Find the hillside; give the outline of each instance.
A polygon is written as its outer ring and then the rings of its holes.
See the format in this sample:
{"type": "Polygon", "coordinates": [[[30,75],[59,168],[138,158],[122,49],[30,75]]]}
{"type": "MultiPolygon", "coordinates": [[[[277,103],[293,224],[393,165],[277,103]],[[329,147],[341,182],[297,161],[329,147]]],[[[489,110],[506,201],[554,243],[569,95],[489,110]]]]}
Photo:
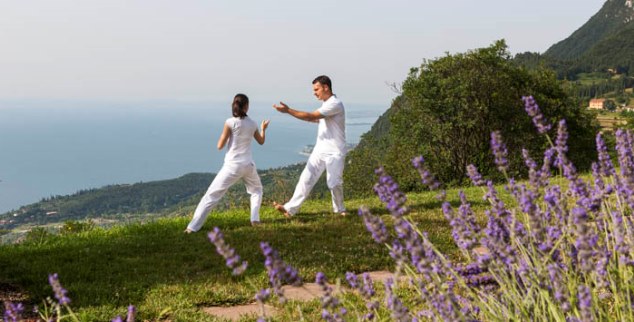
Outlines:
{"type": "MultiPolygon", "coordinates": [[[[133,214],[138,217],[148,213],[157,214],[163,214],[175,211],[182,208],[194,207],[216,174],[206,173],[190,173],[175,179],[120,185],[114,185],[88,190],[83,190],[71,195],[46,198],[40,201],[0,215],[0,229],[9,230],[22,225],[43,225],[73,220],[93,219],[107,217],[115,220],[124,218],[128,214],[133,214]]],[[[286,200],[291,196],[297,179],[303,168],[303,164],[296,164],[283,167],[259,171],[264,189],[264,203],[273,200],[286,200]]],[[[237,206],[249,205],[249,198],[242,183],[238,183],[232,187],[218,206],[219,209],[226,209],[237,206]]],[[[322,178],[313,191],[313,196],[322,197],[326,195],[328,191],[322,178]]]]}
{"type": "MultiPolygon", "coordinates": [[[[543,54],[557,60],[574,60],[580,58],[594,47],[603,41],[617,34],[626,27],[631,26],[634,19],[634,7],[631,0],[607,0],[601,9],[582,26],[567,38],[552,46],[543,54]]],[[[629,39],[627,38],[620,38],[623,40],[629,39]]]]}

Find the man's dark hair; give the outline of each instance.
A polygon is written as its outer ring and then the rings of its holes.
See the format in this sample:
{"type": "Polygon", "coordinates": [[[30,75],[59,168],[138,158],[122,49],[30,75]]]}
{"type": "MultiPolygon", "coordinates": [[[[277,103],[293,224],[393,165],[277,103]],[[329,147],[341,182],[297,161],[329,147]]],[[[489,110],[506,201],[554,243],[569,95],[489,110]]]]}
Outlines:
{"type": "Polygon", "coordinates": [[[249,101],[248,97],[244,94],[237,94],[234,98],[232,105],[232,115],[235,117],[243,118],[247,116],[247,114],[245,110],[249,103],[249,101]]]}
{"type": "Polygon", "coordinates": [[[331,92],[332,92],[332,85],[331,80],[328,76],[322,75],[317,77],[313,80],[312,84],[319,83],[322,85],[327,85],[331,92]]]}

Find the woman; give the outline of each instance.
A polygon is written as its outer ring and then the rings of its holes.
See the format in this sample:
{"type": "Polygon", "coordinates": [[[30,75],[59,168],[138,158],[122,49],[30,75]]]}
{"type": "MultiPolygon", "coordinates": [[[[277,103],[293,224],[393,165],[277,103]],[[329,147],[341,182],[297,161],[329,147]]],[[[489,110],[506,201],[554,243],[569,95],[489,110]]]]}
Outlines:
{"type": "Polygon", "coordinates": [[[240,179],[244,180],[247,191],[251,196],[250,200],[251,208],[251,221],[252,225],[260,224],[259,211],[262,200],[262,185],[252,158],[251,145],[252,137],[261,145],[265,143],[265,133],[270,120],[262,120],[260,132],[256,123],[247,116],[249,105],[248,97],[243,94],[237,94],[234,98],[232,105],[233,118],[226,119],[223,130],[216,147],[220,150],[227,144],[228,148],[225,157],[223,166],[210,185],[207,191],[196,208],[193,218],[184,233],[190,233],[198,231],[202,227],[209,212],[219,201],[231,186],[240,179]]]}

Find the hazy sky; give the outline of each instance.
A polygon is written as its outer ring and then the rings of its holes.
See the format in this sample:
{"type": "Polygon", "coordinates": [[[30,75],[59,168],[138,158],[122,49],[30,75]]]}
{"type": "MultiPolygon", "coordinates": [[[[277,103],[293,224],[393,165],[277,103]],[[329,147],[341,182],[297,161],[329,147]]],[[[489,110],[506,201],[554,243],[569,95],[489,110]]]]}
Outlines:
{"type": "Polygon", "coordinates": [[[387,84],[402,82],[411,67],[419,66],[423,59],[490,45],[495,40],[505,38],[512,53],[528,51],[543,52],[552,44],[567,37],[600,9],[605,0],[456,0],[452,1],[358,0],[325,0],[321,1],[269,0],[239,1],[167,0],[18,0],[12,1],[0,0],[0,101],[29,99],[44,100],[140,101],[145,100],[229,100],[236,92],[245,92],[255,101],[291,101],[308,102],[312,100],[310,84],[315,75],[326,74],[332,77],[334,90],[345,101],[387,105],[395,95],[387,84]]]}

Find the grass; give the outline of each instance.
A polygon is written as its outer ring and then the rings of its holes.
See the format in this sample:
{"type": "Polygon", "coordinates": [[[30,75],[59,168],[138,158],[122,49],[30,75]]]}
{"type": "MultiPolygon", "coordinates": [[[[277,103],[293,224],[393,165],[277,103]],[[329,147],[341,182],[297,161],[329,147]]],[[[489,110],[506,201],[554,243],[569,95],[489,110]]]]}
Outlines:
{"type": "MultiPolygon", "coordinates": [[[[256,290],[267,286],[268,281],[259,245],[260,241],[268,241],[280,254],[283,260],[297,268],[305,281],[313,282],[317,271],[323,271],[331,281],[345,278],[346,271],[359,272],[393,269],[393,265],[386,246],[375,244],[355,210],[362,205],[368,205],[374,214],[380,214],[390,223],[389,214],[376,198],[350,200],[345,203],[351,212],[347,218],[331,214],[330,200],[312,200],[307,202],[300,213],[291,220],[284,219],[270,207],[263,207],[261,216],[265,226],[253,227],[249,225],[248,209],[236,209],[224,212],[212,212],[201,232],[190,235],[182,234],[189,218],[168,218],[145,224],[133,224],[105,229],[100,228],[72,235],[56,236],[37,242],[0,246],[0,282],[16,285],[30,295],[30,304],[39,304],[53,292],[47,282],[48,273],[58,273],[62,285],[68,289],[72,307],[82,321],[104,321],[125,313],[129,304],[136,305],[141,319],[155,320],[164,319],[183,321],[215,321],[200,310],[203,306],[228,305],[251,303],[256,290]],[[243,276],[234,277],[205,235],[215,226],[222,228],[228,243],[250,264],[243,276]]],[[[408,194],[413,217],[422,231],[427,231],[432,242],[448,255],[457,254],[451,235],[451,230],[443,215],[434,193],[408,194]]],[[[320,312],[318,301],[302,305],[299,310],[293,305],[284,308],[286,319],[295,319],[300,313],[309,320],[318,319],[320,312]]],[[[482,206],[479,189],[469,188],[466,192],[476,211],[482,206]]],[[[458,205],[457,190],[449,190],[449,199],[453,204],[458,205]]]]}

